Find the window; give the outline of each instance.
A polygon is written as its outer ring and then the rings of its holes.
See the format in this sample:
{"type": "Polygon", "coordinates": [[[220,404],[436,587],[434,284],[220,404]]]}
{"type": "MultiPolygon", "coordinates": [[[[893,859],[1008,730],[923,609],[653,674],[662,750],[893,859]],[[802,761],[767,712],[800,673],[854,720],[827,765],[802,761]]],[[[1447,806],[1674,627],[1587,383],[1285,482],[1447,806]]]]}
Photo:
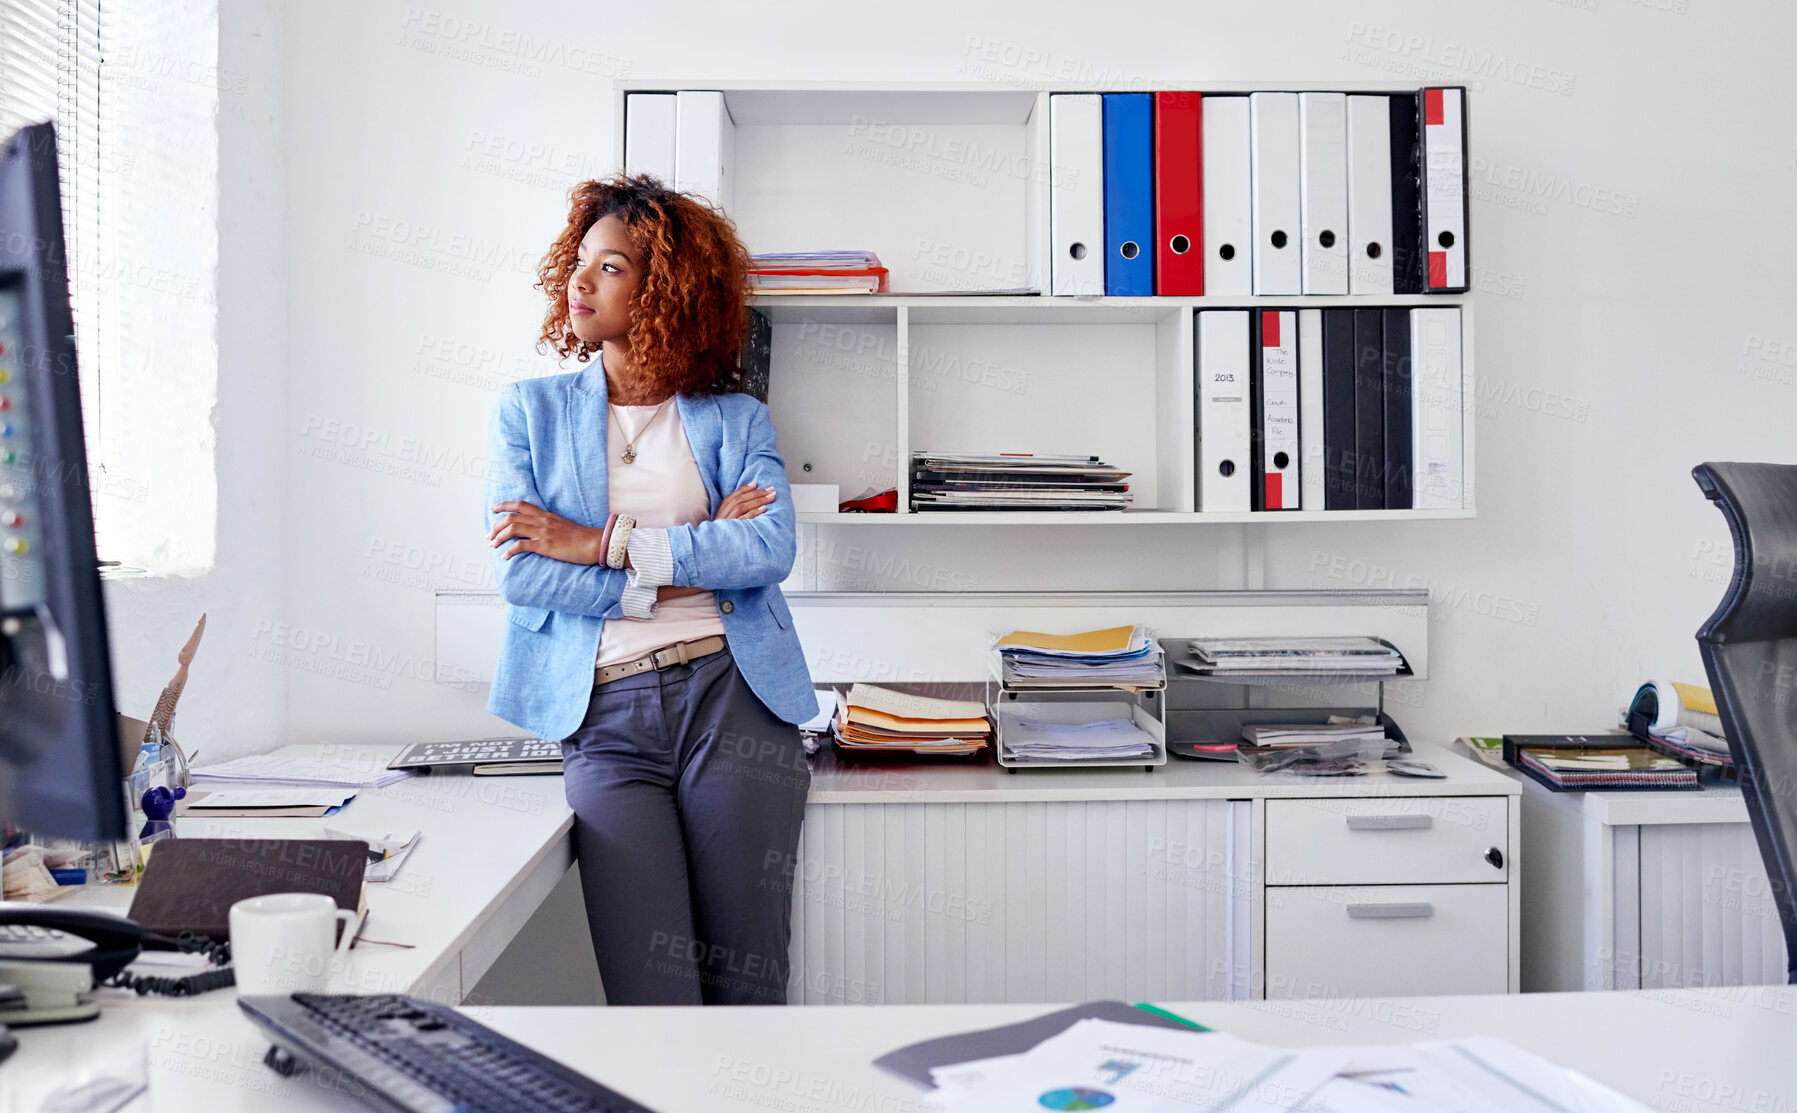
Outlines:
{"type": "Polygon", "coordinates": [[[159,573],[209,569],[214,558],[217,494],[211,416],[216,403],[217,133],[217,14],[194,13],[178,0],[0,0],[0,133],[52,118],[57,125],[64,217],[89,469],[100,557],[159,573]]]}
{"type": "MultiPolygon", "coordinates": [[[[99,171],[104,157],[100,75],[104,32],[99,4],[93,0],[0,0],[0,135],[27,125],[53,119],[57,127],[59,168],[63,193],[64,237],[70,261],[70,294],[76,329],[90,474],[95,491],[103,489],[105,471],[101,339],[108,327],[93,276],[100,272],[102,193],[105,183],[99,171]]],[[[96,533],[105,528],[96,507],[96,533]]],[[[101,552],[107,551],[106,539],[101,535],[101,552]]]]}

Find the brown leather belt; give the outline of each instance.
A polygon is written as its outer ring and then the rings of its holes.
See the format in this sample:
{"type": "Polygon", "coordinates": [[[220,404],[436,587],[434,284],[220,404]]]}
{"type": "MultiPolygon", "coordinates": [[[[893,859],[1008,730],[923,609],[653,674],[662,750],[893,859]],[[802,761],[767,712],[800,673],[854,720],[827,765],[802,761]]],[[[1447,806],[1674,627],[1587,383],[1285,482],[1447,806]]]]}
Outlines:
{"type": "Polygon", "coordinates": [[[637,675],[652,669],[659,670],[707,656],[726,648],[726,639],[719,634],[703,638],[676,643],[629,661],[595,668],[594,686],[599,686],[627,676],[637,675]]]}

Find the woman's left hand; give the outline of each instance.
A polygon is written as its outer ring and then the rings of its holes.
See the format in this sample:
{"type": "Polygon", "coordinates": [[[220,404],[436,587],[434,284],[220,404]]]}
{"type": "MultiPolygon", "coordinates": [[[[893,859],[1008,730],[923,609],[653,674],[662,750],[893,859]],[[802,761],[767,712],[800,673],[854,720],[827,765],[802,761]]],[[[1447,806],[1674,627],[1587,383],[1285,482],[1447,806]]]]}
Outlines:
{"type": "Polygon", "coordinates": [[[604,563],[600,544],[604,530],[585,526],[522,501],[507,501],[493,505],[492,512],[505,515],[487,535],[491,547],[497,547],[509,541],[517,541],[502,554],[508,560],[522,552],[532,552],[572,564],[595,565],[604,563]]]}

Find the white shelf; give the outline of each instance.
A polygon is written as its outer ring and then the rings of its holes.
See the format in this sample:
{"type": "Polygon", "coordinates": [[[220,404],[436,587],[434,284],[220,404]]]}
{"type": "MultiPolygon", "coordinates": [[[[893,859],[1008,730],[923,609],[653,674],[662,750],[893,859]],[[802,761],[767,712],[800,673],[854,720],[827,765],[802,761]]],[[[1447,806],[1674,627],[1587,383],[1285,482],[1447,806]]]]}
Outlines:
{"type": "MultiPolygon", "coordinates": [[[[1002,71],[992,80],[939,82],[738,80],[634,78],[613,81],[614,157],[623,164],[628,92],[722,91],[730,117],[731,217],[751,251],[855,247],[879,251],[898,293],[871,295],[756,295],[749,302],[774,325],[769,404],[793,481],[837,484],[843,498],[896,488],[899,514],[801,513],[801,525],[1087,526],[1095,524],[1195,525],[1468,519],[1475,516],[1473,314],[1471,294],[1129,297],[967,294],[967,290],[1047,286],[1048,194],[1050,92],[1113,91],[1078,82],[1005,82],[1002,71]],[[1432,307],[1461,310],[1464,506],[1449,510],[1196,512],[1194,311],[1210,309],[1432,307]],[[914,451],[1092,453],[1129,472],[1134,508],[1124,512],[909,512],[910,455],[914,451]]],[[[1148,82],[1138,87],[1222,94],[1317,89],[1317,83],[1178,81],[1148,82]]],[[[1328,82],[1322,89],[1412,95],[1421,83],[1328,82]]]]}
{"type": "Polygon", "coordinates": [[[1101,318],[1143,322],[1177,309],[1257,308],[1363,308],[1465,306],[1469,300],[1466,294],[1405,295],[1263,295],[1175,297],[1096,297],[1009,295],[908,295],[902,293],[865,295],[753,295],[748,302],[775,323],[827,318],[842,323],[888,321],[899,307],[910,310],[912,323],[933,323],[937,320],[970,323],[1027,323],[1048,315],[1066,314],[1070,319],[1101,318]]]}
{"type": "Polygon", "coordinates": [[[1192,512],[1157,510],[1127,511],[1025,511],[858,513],[799,513],[796,522],[808,525],[1032,525],[1105,524],[1116,525],[1288,523],[1473,519],[1476,511],[1468,509],[1425,509],[1421,510],[1192,512]]]}

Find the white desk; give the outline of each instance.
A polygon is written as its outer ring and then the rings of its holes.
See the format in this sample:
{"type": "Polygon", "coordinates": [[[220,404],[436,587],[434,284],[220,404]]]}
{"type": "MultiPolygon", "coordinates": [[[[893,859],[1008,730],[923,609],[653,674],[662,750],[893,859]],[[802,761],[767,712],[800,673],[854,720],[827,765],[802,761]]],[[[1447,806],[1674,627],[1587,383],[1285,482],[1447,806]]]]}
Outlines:
{"type": "Polygon", "coordinates": [[[1784,940],[1764,868],[1739,789],[1707,786],[1700,791],[1555,793],[1516,772],[1521,789],[1523,851],[1531,865],[1523,879],[1522,988],[1526,991],[1655,988],[1783,983],[1785,974],[1784,940]]]}
{"type": "MultiPolygon", "coordinates": [[[[1350,998],[1322,1002],[1166,1003],[1174,1012],[1252,1041],[1291,1046],[1350,1043],[1392,1043],[1480,1035],[1501,1036],[1656,1108],[1679,1113],[1782,1109],[1797,1089],[1797,987],[1392,999],[1350,998]]],[[[1053,1006],[967,1005],[864,1008],[511,1008],[467,1010],[483,1022],[664,1113],[785,1109],[813,1113],[845,1109],[917,1113],[923,1092],[870,1066],[878,1054],[920,1039],[1025,1019],[1053,1006]]],[[[19,1051],[0,1070],[0,1109],[36,1109],[48,1087],[77,1081],[105,1055],[147,1058],[150,1093],[129,1109],[190,1113],[278,1113],[363,1108],[351,1099],[305,1078],[281,1079],[260,1065],[266,1042],[233,1005],[173,1009],[114,1009],[93,1025],[22,1030],[19,1051]]]]}
{"type": "MultiPolygon", "coordinates": [[[[369,917],[346,970],[332,980],[332,991],[361,993],[400,992],[453,1004],[462,1001],[572,865],[571,817],[559,776],[486,777],[434,774],[413,777],[383,789],[364,789],[339,813],[322,819],[247,819],[183,817],[177,820],[177,837],[316,837],[322,826],[358,835],[422,831],[422,838],[393,882],[368,886],[369,917]],[[409,949],[367,942],[410,943],[409,949]]],[[[100,908],[124,913],[136,891],[136,886],[93,886],[62,901],[63,906],[100,908]]],[[[383,768],[402,746],[335,746],[363,768],[383,768]]],[[[318,746],[294,746],[276,752],[297,755],[316,754],[318,746]]],[[[135,998],[122,992],[104,991],[104,999],[135,998]]]]}

